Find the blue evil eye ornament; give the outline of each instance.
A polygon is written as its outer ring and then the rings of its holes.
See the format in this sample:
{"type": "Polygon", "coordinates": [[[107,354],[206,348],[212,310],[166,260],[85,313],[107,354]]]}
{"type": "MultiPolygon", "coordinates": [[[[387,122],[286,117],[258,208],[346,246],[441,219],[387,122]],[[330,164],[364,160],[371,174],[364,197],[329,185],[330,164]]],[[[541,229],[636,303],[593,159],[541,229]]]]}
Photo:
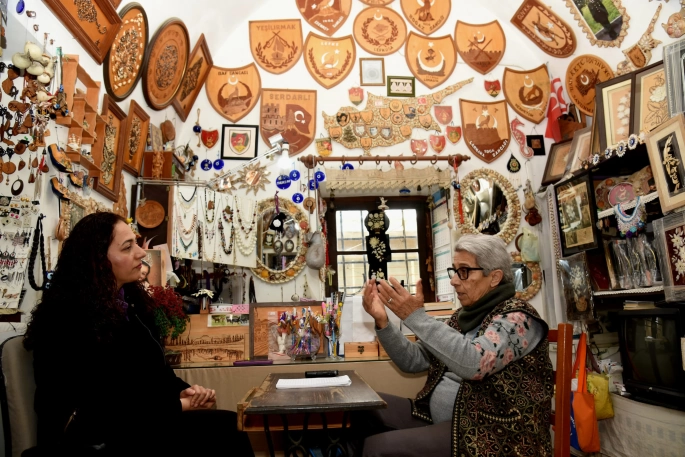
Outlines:
{"type": "Polygon", "coordinates": [[[276,181],[276,185],[279,189],[283,190],[288,189],[291,185],[291,180],[289,176],[287,175],[281,175],[277,177],[276,181]]]}
{"type": "Polygon", "coordinates": [[[206,159],[201,162],[201,167],[204,171],[208,171],[212,169],[212,161],[208,159],[206,159]]]}
{"type": "Polygon", "coordinates": [[[404,187],[400,189],[399,192],[401,195],[407,195],[411,193],[411,190],[406,187],[404,187]]]}
{"type": "Polygon", "coordinates": [[[17,14],[21,14],[23,13],[25,8],[25,4],[24,0],[19,0],[19,1],[16,6],[16,12],[17,14]]]}
{"type": "Polygon", "coordinates": [[[315,190],[319,188],[319,182],[314,179],[310,179],[308,184],[309,190],[315,190]]]}
{"type": "Polygon", "coordinates": [[[201,133],[202,129],[200,125],[199,124],[195,124],[193,127],[193,132],[197,134],[201,133]]]}
{"type": "Polygon", "coordinates": [[[297,170],[292,170],[289,175],[291,180],[293,181],[297,181],[299,180],[301,175],[299,171],[297,170]]]}
{"type": "Polygon", "coordinates": [[[349,163],[346,163],[342,165],[342,169],[345,170],[354,170],[354,166],[353,165],[349,163]]]}
{"type": "Polygon", "coordinates": [[[317,171],[314,176],[317,182],[321,182],[325,180],[326,177],[324,172],[322,171],[317,171]]]}
{"type": "Polygon", "coordinates": [[[300,193],[295,193],[292,197],[292,199],[294,203],[299,204],[303,202],[304,200],[304,198],[302,194],[300,193]]]}
{"type": "Polygon", "coordinates": [[[222,159],[218,159],[213,162],[213,168],[216,170],[222,170],[225,164],[223,160],[222,159]]]}

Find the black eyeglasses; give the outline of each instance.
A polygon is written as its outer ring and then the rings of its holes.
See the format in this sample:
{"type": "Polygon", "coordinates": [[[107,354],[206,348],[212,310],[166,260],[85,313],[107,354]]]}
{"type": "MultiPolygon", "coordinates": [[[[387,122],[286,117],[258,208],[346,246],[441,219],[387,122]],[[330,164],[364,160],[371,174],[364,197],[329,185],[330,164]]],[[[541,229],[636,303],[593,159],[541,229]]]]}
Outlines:
{"type": "Polygon", "coordinates": [[[477,267],[479,268],[465,267],[461,267],[457,269],[448,266],[447,270],[449,278],[452,279],[456,273],[460,280],[467,280],[469,275],[470,271],[481,271],[485,268],[477,267]]]}

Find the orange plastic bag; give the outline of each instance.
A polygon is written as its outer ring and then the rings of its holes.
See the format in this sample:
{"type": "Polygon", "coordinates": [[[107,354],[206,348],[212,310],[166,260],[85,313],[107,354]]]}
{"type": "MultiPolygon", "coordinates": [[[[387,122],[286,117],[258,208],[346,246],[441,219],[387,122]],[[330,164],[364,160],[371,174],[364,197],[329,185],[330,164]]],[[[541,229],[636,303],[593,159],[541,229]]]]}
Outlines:
{"type": "Polygon", "coordinates": [[[580,339],[575,362],[573,372],[577,373],[578,383],[578,391],[573,393],[573,398],[572,405],[578,441],[582,451],[588,453],[600,451],[600,443],[598,425],[595,410],[595,405],[594,396],[587,391],[586,366],[586,353],[587,349],[586,334],[582,333],[580,339]]]}

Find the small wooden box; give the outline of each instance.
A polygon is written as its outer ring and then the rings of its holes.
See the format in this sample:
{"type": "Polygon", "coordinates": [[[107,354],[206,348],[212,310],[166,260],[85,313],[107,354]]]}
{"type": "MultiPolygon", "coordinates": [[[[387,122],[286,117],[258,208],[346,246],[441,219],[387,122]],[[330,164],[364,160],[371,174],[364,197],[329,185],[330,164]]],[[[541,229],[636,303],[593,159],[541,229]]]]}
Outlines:
{"type": "Polygon", "coordinates": [[[377,358],[379,354],[378,347],[379,349],[379,342],[346,342],[344,346],[345,351],[344,355],[345,359],[349,359],[370,358],[377,358]]]}
{"type": "MultiPolygon", "coordinates": [[[[379,356],[382,357],[389,357],[387,353],[380,343],[381,342],[378,342],[379,348],[379,356]]],[[[409,341],[416,342],[416,335],[412,334],[408,334],[410,335],[405,335],[409,341]]]]}

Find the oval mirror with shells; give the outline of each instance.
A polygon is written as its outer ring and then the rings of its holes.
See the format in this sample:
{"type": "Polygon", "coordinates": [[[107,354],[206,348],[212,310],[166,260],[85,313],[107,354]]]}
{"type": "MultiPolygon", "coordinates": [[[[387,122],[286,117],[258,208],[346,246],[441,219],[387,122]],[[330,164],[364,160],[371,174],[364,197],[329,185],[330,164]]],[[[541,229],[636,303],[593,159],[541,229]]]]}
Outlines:
{"type": "Polygon", "coordinates": [[[512,259],[512,272],[514,276],[514,283],[516,291],[515,297],[523,300],[528,301],[537,295],[541,288],[542,278],[542,274],[539,262],[525,262],[522,260],[521,253],[517,251],[510,252],[512,259]]]}

